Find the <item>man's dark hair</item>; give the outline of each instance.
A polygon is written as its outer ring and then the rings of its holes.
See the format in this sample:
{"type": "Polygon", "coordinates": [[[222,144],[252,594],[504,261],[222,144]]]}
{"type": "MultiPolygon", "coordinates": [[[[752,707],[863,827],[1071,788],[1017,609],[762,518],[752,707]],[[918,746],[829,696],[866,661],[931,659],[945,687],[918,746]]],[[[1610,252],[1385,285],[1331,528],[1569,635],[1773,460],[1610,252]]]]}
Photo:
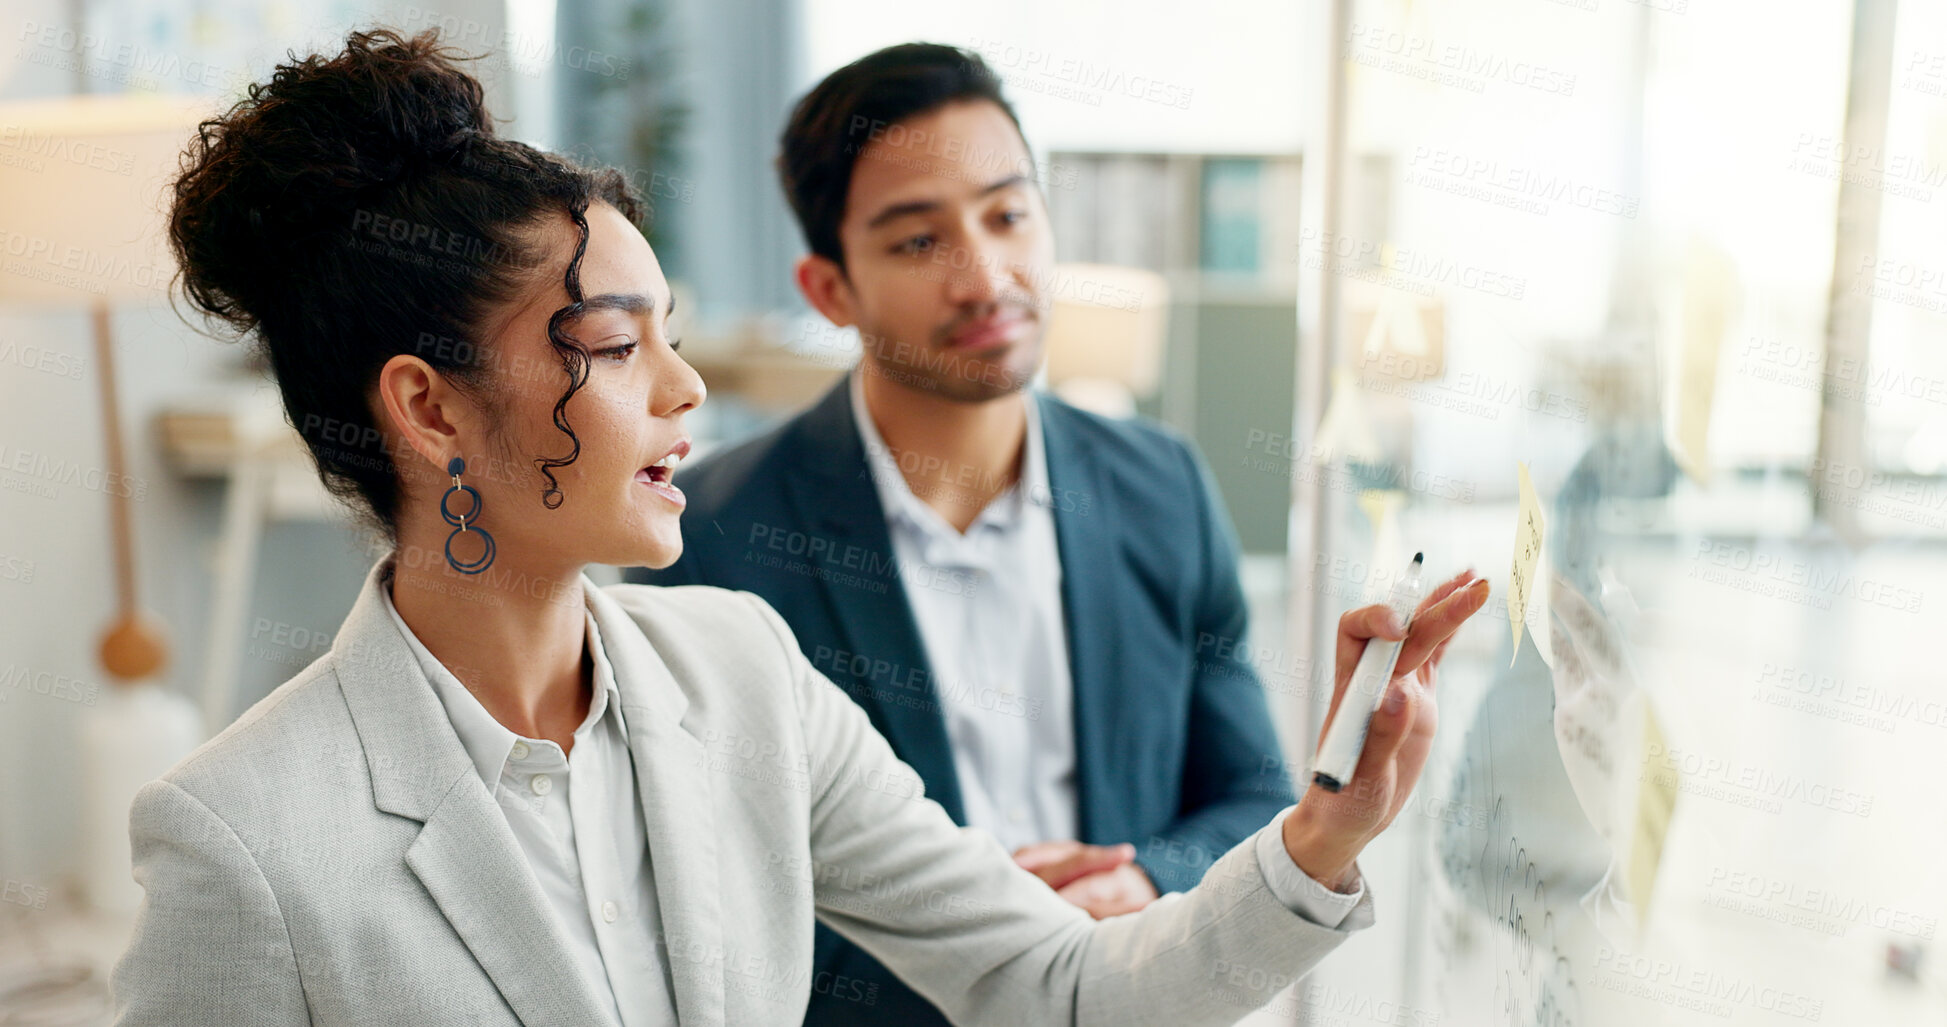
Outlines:
{"type": "Polygon", "coordinates": [[[878,50],[830,74],[798,102],[786,124],[777,161],[782,184],[811,252],[845,266],[838,237],[854,166],[868,143],[891,127],[959,101],[988,101],[999,107],[1019,131],[1019,120],[1001,93],[1001,80],[975,52],[941,44],[909,43],[878,50]]]}

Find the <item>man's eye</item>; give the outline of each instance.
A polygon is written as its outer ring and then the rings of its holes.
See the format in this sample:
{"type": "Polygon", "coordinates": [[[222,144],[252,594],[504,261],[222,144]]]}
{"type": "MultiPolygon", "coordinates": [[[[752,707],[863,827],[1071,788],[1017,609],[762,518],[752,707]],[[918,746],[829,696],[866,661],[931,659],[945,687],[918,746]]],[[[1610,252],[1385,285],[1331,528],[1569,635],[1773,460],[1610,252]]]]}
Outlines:
{"type": "Polygon", "coordinates": [[[1026,219],[1028,213],[1023,210],[1008,210],[1002,212],[999,217],[1003,224],[1012,225],[1020,222],[1026,219]]]}
{"type": "Polygon", "coordinates": [[[929,235],[923,235],[910,238],[893,247],[894,254],[916,254],[928,251],[934,246],[934,239],[929,235]]]}

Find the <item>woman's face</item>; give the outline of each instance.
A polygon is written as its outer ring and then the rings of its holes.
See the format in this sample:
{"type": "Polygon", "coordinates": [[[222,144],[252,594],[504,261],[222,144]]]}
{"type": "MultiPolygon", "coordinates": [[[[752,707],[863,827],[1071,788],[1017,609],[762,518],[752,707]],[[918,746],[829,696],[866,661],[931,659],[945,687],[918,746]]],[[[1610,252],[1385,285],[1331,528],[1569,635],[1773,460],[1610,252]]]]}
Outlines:
{"type": "MultiPolygon", "coordinates": [[[[547,483],[535,460],[570,456],[574,445],[556,425],[555,407],[567,384],[558,353],[548,340],[548,319],[569,302],[563,277],[578,234],[565,216],[539,233],[539,242],[555,254],[536,289],[514,302],[486,332],[494,383],[491,419],[459,426],[461,452],[469,461],[465,481],[479,489],[485,505],[479,524],[495,537],[499,560],[538,565],[599,563],[660,568],[673,563],[683,548],[678,522],[685,498],[670,481],[671,457],[680,460],[691,447],[681,416],[703,402],[706,390],[698,374],[676,353],[669,331],[671,291],[650,245],[619,211],[598,200],[586,212],[590,236],[579,268],[585,311],[562,330],[591,354],[587,380],[561,412],[581,443],[574,462],[552,468],[563,501],[551,511],[540,500],[547,483]],[[473,453],[490,453],[487,466],[477,466],[473,453]]],[[[480,550],[456,540],[455,556],[469,560],[480,550]]],[[[464,496],[451,501],[456,515],[468,506],[464,496]]]]}

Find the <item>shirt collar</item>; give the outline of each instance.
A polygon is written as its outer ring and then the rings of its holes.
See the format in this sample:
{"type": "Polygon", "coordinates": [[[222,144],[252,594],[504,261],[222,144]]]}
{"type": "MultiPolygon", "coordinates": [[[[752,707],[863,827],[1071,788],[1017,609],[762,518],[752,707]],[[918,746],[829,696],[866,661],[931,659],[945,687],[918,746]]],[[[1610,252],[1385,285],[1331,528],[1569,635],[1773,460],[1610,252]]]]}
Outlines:
{"type": "MultiPolygon", "coordinates": [[[[939,514],[913,494],[891,451],[882,438],[867,409],[863,385],[864,365],[862,361],[850,375],[848,384],[854,420],[881,505],[889,518],[901,520],[911,527],[959,535],[939,514]]],[[[1021,474],[1015,484],[987,505],[969,528],[968,535],[977,527],[988,526],[1006,530],[1020,523],[1026,500],[1045,507],[1050,491],[1038,398],[1031,390],[1023,392],[1026,426],[1021,474]]]]}
{"type": "MultiPolygon", "coordinates": [[[[460,740],[490,793],[495,791],[503,771],[520,736],[495,720],[468,688],[429,651],[405,623],[391,600],[392,559],[389,555],[379,591],[387,611],[416,658],[442,704],[460,740]]],[[[586,635],[593,662],[594,688],[588,713],[575,733],[578,741],[585,738],[605,715],[611,716],[625,741],[628,730],[621,711],[620,694],[592,610],[584,609],[586,635]]]]}

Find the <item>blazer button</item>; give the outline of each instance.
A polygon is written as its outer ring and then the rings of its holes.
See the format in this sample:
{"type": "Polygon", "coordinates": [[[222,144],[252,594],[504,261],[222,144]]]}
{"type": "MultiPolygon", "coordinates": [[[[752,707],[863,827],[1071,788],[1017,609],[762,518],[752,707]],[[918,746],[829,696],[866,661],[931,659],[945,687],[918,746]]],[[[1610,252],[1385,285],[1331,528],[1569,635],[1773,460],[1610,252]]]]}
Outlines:
{"type": "Polygon", "coordinates": [[[550,793],[552,786],[552,780],[550,776],[545,774],[536,774],[530,780],[531,790],[537,795],[544,796],[550,793]]]}

